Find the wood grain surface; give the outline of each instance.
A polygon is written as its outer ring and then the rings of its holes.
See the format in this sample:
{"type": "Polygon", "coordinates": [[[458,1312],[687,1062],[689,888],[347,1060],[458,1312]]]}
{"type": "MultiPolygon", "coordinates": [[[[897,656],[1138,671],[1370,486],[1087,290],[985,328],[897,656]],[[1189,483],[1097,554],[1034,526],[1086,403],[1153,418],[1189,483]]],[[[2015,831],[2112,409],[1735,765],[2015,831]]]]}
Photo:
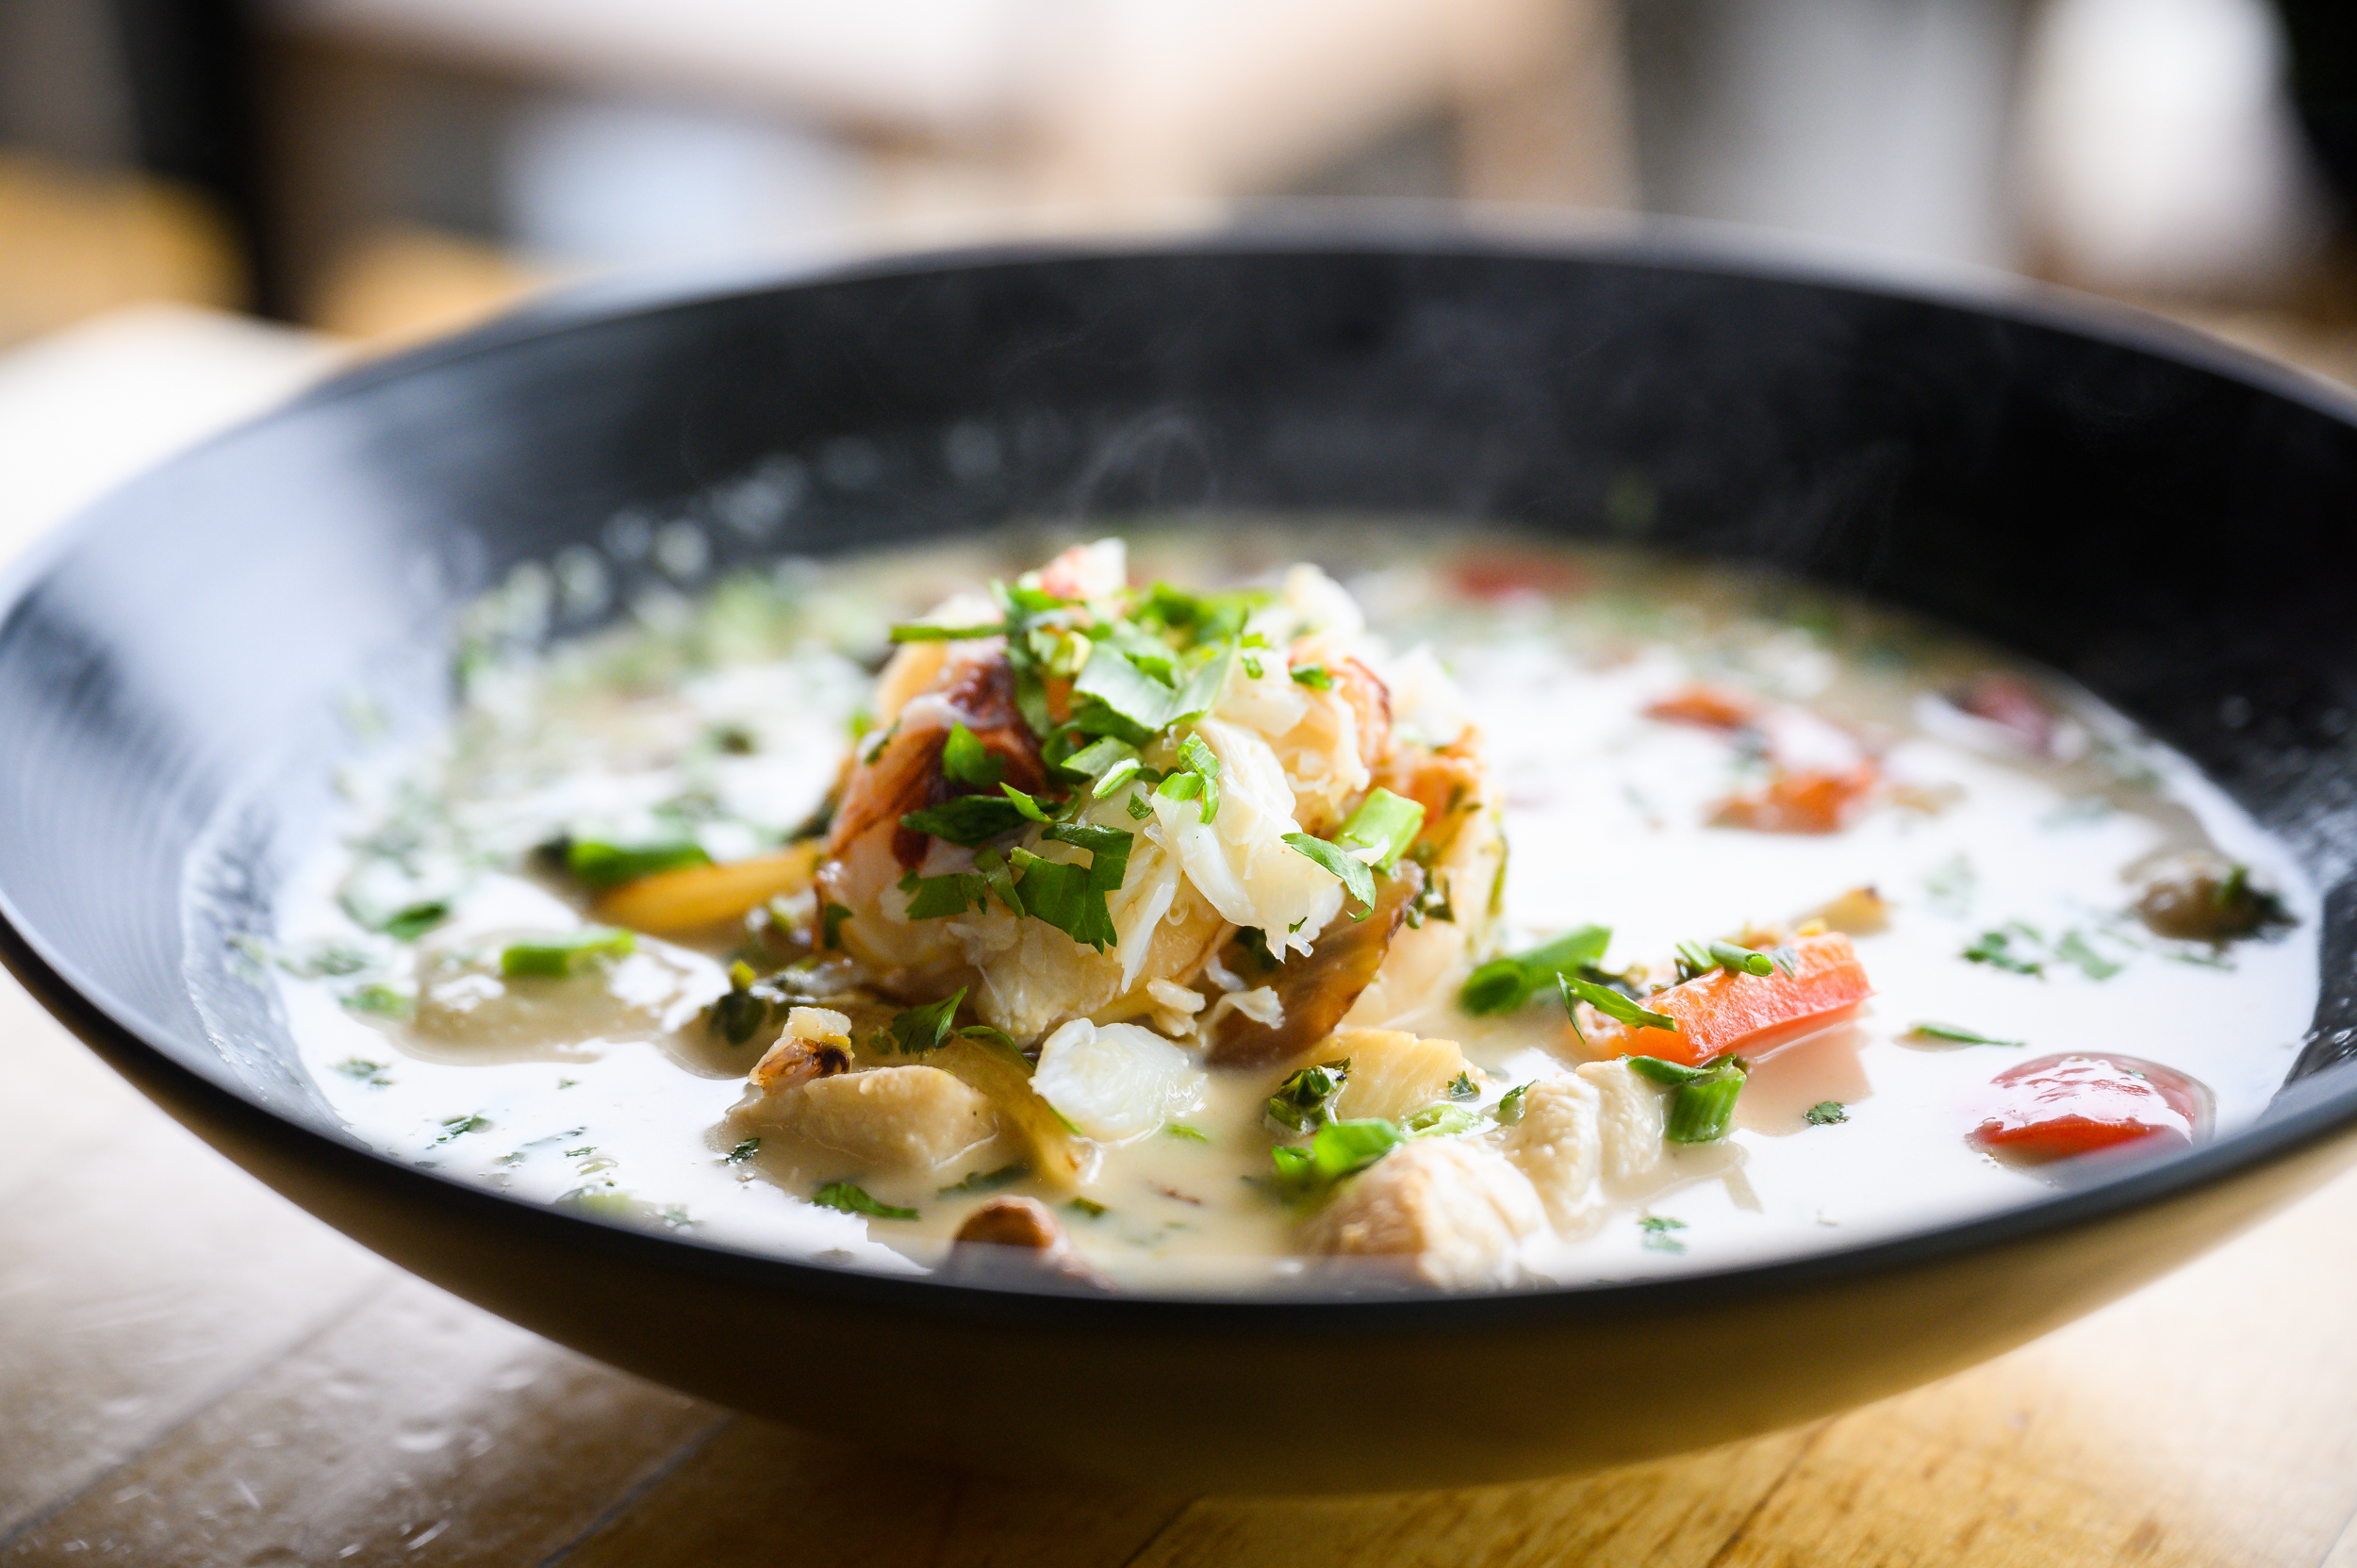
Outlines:
{"type": "MultiPolygon", "coordinates": [[[[212,1154],[113,1077],[5,979],[0,985],[0,1564],[559,1564],[661,1568],[747,1563],[1185,1568],[1590,1564],[2256,1565],[2357,1567],[2357,1175],[2346,1178],[2161,1283],[2023,1349],[1950,1379],[1800,1430],[1596,1476],[1450,1493],[1310,1501],[1176,1496],[963,1476],[915,1459],[853,1451],[651,1387],[557,1348],[414,1280],[329,1231],[212,1154]]],[[[1447,1391],[1354,1390],[1339,1367],[1331,1397],[1363,1419],[1447,1391]]]]}

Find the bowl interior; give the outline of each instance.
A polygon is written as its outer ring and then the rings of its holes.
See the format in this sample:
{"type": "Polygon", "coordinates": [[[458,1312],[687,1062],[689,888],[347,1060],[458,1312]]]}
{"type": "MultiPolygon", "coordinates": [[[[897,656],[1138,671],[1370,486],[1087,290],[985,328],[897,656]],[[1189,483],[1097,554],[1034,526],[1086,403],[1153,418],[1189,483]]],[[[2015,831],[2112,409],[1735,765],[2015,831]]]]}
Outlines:
{"type": "Polygon", "coordinates": [[[38,959],[162,1059],[315,1131],[339,1136],[234,938],[269,933],[277,881],[323,820],[345,698],[362,691],[412,725],[443,710],[453,612],[519,565],[590,551],[628,593],[659,576],[649,538],[684,521],[709,542],[709,571],[788,553],[826,554],[1029,519],[1073,524],[1147,512],[1405,513],[1747,559],[1937,616],[2065,670],[2194,760],[2295,853],[2325,894],[2323,999],[2299,1068],[2336,1119],[2357,1106],[2346,1071],[2357,1010],[2350,883],[2357,835],[2357,635],[2342,607],[2357,559],[2357,430],[2334,397],[2149,325],[1797,275],[1641,245],[1544,252],[1501,244],[1327,241],[1127,254],[1001,256],[875,268],[621,313],[522,320],[349,376],[117,493],[17,579],[0,644],[0,911],[38,959]]]}

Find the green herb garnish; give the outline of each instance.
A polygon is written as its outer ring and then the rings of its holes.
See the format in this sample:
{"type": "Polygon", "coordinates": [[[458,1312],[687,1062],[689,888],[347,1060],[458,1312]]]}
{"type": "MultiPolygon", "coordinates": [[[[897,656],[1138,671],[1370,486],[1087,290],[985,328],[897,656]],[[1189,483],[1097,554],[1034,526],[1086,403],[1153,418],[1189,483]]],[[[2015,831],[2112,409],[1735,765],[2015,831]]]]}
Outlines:
{"type": "Polygon", "coordinates": [[[757,1136],[744,1139],[733,1147],[723,1158],[722,1163],[729,1165],[741,1164],[753,1158],[761,1148],[761,1139],[757,1136]]]}
{"type": "Polygon", "coordinates": [[[512,944],[502,950],[499,962],[503,976],[561,979],[584,973],[605,961],[630,955],[636,948],[633,933],[616,928],[591,927],[577,933],[551,938],[512,944]]]}
{"type": "Polygon", "coordinates": [[[1359,903],[1362,915],[1371,909],[1376,897],[1373,871],[1367,864],[1336,845],[1301,833],[1283,834],[1282,842],[1325,868],[1341,882],[1349,897],[1359,903]]]}
{"type": "Polygon", "coordinates": [[[821,1186],[813,1197],[814,1204],[848,1213],[880,1218],[912,1220],[920,1217],[917,1209],[884,1204],[872,1197],[861,1187],[849,1181],[834,1181],[821,1186]]]}
{"type": "Polygon", "coordinates": [[[1670,1142],[1690,1144],[1712,1142],[1724,1137],[1747,1076],[1747,1068],[1739,1059],[1724,1059],[1680,1084],[1673,1095],[1666,1118],[1664,1136],[1670,1142]]]}
{"type": "Polygon", "coordinates": [[[384,917],[375,929],[398,941],[412,942],[448,919],[452,912],[447,900],[429,900],[404,905],[384,917]]]}
{"type": "Polygon", "coordinates": [[[1090,1218],[1098,1218],[1110,1212],[1109,1206],[1083,1197],[1076,1197],[1067,1203],[1066,1207],[1090,1218]]]}
{"type": "Polygon", "coordinates": [[[1006,761],[990,750],[963,722],[954,722],[940,751],[943,773],[953,782],[980,790],[986,790],[999,784],[1005,775],[1006,761]]]}
{"type": "Polygon", "coordinates": [[[1344,850],[1378,850],[1379,853],[1371,865],[1374,871],[1389,873],[1420,832],[1426,812],[1422,804],[1379,787],[1373,790],[1352,813],[1335,837],[1334,843],[1344,850]]]}
{"type": "Polygon", "coordinates": [[[709,854],[694,839],[682,837],[634,844],[577,837],[569,840],[564,853],[568,871],[589,888],[602,890],[654,873],[711,863],[709,854]]]}
{"type": "Polygon", "coordinates": [[[1833,1100],[1823,1100],[1808,1108],[1804,1116],[1805,1121],[1810,1126],[1821,1126],[1844,1123],[1849,1119],[1844,1105],[1840,1102],[1833,1100]]]}
{"type": "Polygon", "coordinates": [[[1478,1085],[1472,1080],[1469,1071],[1461,1071],[1447,1086],[1446,1093],[1451,1100],[1467,1100],[1478,1098],[1481,1092],[1478,1085]]]}
{"type": "Polygon", "coordinates": [[[1211,1141],[1208,1134],[1190,1125],[1178,1122],[1166,1123],[1162,1131],[1169,1136],[1185,1141],[1207,1144],[1211,1141]]]}
{"type": "Polygon", "coordinates": [[[932,1002],[903,1011],[888,1021],[882,1032],[891,1043],[885,1048],[905,1055],[925,1055],[938,1049],[950,1035],[954,1015],[966,992],[963,988],[932,1002]]]}
{"type": "Polygon", "coordinates": [[[957,796],[928,808],[901,816],[899,826],[964,848],[973,848],[1001,834],[1019,829],[1026,820],[1045,817],[1028,797],[1014,798],[1019,792],[957,796]]]}
{"type": "Polygon", "coordinates": [[[1508,1126],[1518,1124],[1524,1115],[1525,1096],[1533,1084],[1525,1082],[1507,1092],[1492,1111],[1498,1124],[1508,1126]]]}
{"type": "Polygon", "coordinates": [[[1298,1197],[1313,1197],[1329,1189],[1333,1184],[1373,1164],[1407,1140],[1400,1127],[1380,1117],[1357,1120],[1329,1122],[1319,1128],[1307,1147],[1280,1145],[1270,1151],[1277,1184],[1280,1190],[1298,1197]]]}
{"type": "Polygon", "coordinates": [[[1459,1104],[1442,1103],[1423,1108],[1409,1114],[1401,1125],[1409,1138],[1457,1135],[1482,1124],[1483,1118],[1476,1113],[1459,1104]]]}
{"type": "Polygon", "coordinates": [[[2041,939],[2035,929],[2017,923],[1987,931],[1964,949],[1961,956],[1967,961],[2029,976],[2043,977],[2042,957],[2035,949],[2041,939]],[[2026,953],[2018,944],[2027,945],[2031,949],[2026,953]]]}
{"type": "Polygon", "coordinates": [[[1330,1104],[1347,1081],[1351,1065],[1347,1058],[1300,1069],[1288,1076],[1265,1103],[1265,1114],[1274,1123],[1297,1132],[1311,1132],[1330,1120],[1330,1104]]]}
{"type": "Polygon", "coordinates": [[[1681,1255],[1686,1250],[1684,1243],[1671,1232],[1687,1229],[1685,1222],[1666,1216],[1645,1216],[1637,1221],[1643,1235],[1642,1244],[1647,1249],[1681,1255]]]}
{"type": "Polygon", "coordinates": [[[1001,635],[1005,627],[999,624],[958,626],[936,625],[919,622],[895,624],[889,630],[889,640],[896,644],[972,639],[1001,635]]]}
{"type": "Polygon", "coordinates": [[[1584,1000],[1600,1013],[1629,1028],[1646,1028],[1675,1032],[1679,1026],[1673,1017],[1647,1010],[1618,992],[1575,975],[1558,972],[1555,979],[1567,1015],[1576,1020],[1575,1001],[1584,1000]]]}
{"type": "Polygon", "coordinates": [[[1330,672],[1321,664],[1314,663],[1292,668],[1291,678],[1296,683],[1317,690],[1329,690],[1333,684],[1330,672]]]}
{"type": "Polygon", "coordinates": [[[973,1172],[958,1182],[937,1189],[937,1196],[948,1197],[963,1194],[979,1194],[997,1190],[1025,1179],[1030,1173],[1030,1167],[1023,1162],[1019,1161],[988,1172],[973,1172]]]}
{"type": "Polygon", "coordinates": [[[1991,1037],[1977,1032],[1956,1026],[1929,1022],[1919,1022],[1906,1032],[1910,1035],[1970,1045],[1983,1045],[2018,1048],[2025,1045],[2023,1041],[1991,1037]]]}
{"type": "Polygon", "coordinates": [[[2099,952],[2079,931],[2073,930],[2067,933],[2053,949],[2054,956],[2076,965],[2090,980],[2101,981],[2108,979],[2119,973],[2123,966],[2099,952]]]}
{"type": "Polygon", "coordinates": [[[1611,928],[1590,924],[1523,953],[1494,959],[1475,968],[1459,992],[1459,1005],[1465,1012],[1478,1015],[1508,1012],[1518,1008],[1560,973],[1590,971],[1600,961],[1610,941],[1611,928]]]}
{"type": "Polygon", "coordinates": [[[847,906],[830,901],[820,912],[820,946],[822,949],[840,950],[839,932],[844,922],[851,917],[853,912],[847,906]]]}

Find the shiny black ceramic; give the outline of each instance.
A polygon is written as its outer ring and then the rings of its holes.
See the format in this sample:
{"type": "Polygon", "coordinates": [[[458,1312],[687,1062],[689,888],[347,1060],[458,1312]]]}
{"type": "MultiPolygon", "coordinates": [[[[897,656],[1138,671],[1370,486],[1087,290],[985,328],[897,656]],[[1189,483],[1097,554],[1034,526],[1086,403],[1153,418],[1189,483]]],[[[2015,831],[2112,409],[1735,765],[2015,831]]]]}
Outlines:
{"type": "Polygon", "coordinates": [[[386,1256],[524,1325],[647,1377],[807,1427],[940,1458],[1186,1487],[1366,1489],[1506,1477],[1629,1460],[1796,1421],[1921,1380],[2025,1339],[2163,1271],[2335,1169],[2357,1125],[2350,880],[2357,837],[2357,427],[2340,396],[2156,324],[2009,292],[1871,284],[1642,239],[1579,244],[1357,238],[1231,239],[1160,250],[1007,253],[881,264],[625,305],[575,301],[348,375],[118,492],[12,575],[0,598],[0,957],[98,1052],[235,1161],[386,1256]],[[363,690],[415,724],[441,702],[453,608],[520,564],[589,549],[627,590],[698,564],[660,546],[667,522],[695,522],[716,572],[737,561],[924,539],[1021,518],[1078,523],[1191,508],[1426,515],[1755,560],[1952,619],[2068,671],[2205,767],[2325,887],[2323,1001],[2297,1079],[2257,1127],[2018,1212],[1821,1258],[1641,1284],[1443,1298],[1172,1300],[1065,1296],[842,1272],[605,1226],[384,1161],[344,1136],[296,1072],[280,1021],[233,942],[269,930],[277,879],[321,822],[346,695],[363,690]],[[1664,1351],[1695,1341],[1736,1349],[1695,1362],[1664,1351]]]}

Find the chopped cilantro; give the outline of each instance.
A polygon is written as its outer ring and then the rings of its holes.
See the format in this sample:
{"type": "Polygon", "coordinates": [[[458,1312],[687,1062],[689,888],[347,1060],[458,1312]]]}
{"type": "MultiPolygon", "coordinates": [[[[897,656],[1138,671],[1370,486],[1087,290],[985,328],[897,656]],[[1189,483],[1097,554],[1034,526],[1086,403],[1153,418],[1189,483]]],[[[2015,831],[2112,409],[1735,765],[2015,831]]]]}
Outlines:
{"type": "Polygon", "coordinates": [[[1018,1161],[987,1172],[971,1172],[960,1181],[937,1189],[937,1196],[948,1197],[962,1194],[979,1194],[997,1190],[1025,1179],[1030,1173],[1030,1167],[1024,1162],[1018,1161]]]}
{"type": "Polygon", "coordinates": [[[1322,664],[1312,663],[1293,668],[1290,673],[1294,682],[1316,690],[1331,689],[1332,676],[1322,664]]]}
{"type": "Polygon", "coordinates": [[[2098,951],[2080,932],[2073,930],[2067,933],[2053,949],[2054,956],[2076,965],[2090,980],[2101,981],[2108,979],[2120,972],[2123,966],[2098,951]]]}
{"type": "Polygon", "coordinates": [[[1271,1121],[1297,1132],[1310,1132],[1329,1121],[1331,1102],[1346,1082],[1351,1068],[1348,1058],[1303,1068],[1289,1075],[1265,1103],[1264,1113],[1271,1121]]]}
{"type": "Polygon", "coordinates": [[[1092,862],[1086,867],[1015,851],[1019,863],[1014,884],[1029,913],[1080,942],[1102,950],[1118,943],[1107,903],[1108,897],[1120,889],[1134,839],[1133,833],[1086,824],[1055,823],[1042,829],[1042,837],[1088,850],[1092,862]]]}
{"type": "Polygon", "coordinates": [[[952,916],[985,904],[991,889],[987,876],[981,872],[953,872],[932,877],[920,877],[913,870],[898,880],[898,888],[910,896],[906,915],[911,920],[952,916]]]}
{"type": "Polygon", "coordinates": [[[1372,1165],[1406,1141],[1406,1133],[1393,1122],[1378,1118],[1329,1122],[1319,1128],[1307,1147],[1280,1145],[1270,1150],[1277,1189],[1298,1197],[1313,1197],[1343,1179],[1372,1165]]]}
{"type": "Polygon", "coordinates": [[[872,1197],[861,1187],[849,1181],[834,1181],[821,1186],[813,1197],[815,1204],[847,1213],[881,1218],[912,1220],[920,1217],[916,1209],[884,1204],[872,1197]]]}
{"type": "Polygon", "coordinates": [[[1516,1125],[1523,1117],[1526,1094],[1532,1083],[1523,1083],[1507,1092],[1492,1110],[1493,1116],[1500,1125],[1516,1125]]]}
{"type": "Polygon", "coordinates": [[[1066,1207],[1090,1218],[1098,1218],[1110,1212],[1109,1206],[1083,1197],[1076,1197],[1069,1201],[1066,1207]]]}
{"type": "Polygon", "coordinates": [[[506,977],[565,978],[584,973],[605,960],[626,956],[635,950],[635,936],[628,931],[605,927],[591,927],[573,933],[508,945],[500,954],[500,971],[506,977]]]}
{"type": "Polygon", "coordinates": [[[390,1081],[380,1077],[389,1065],[354,1057],[335,1064],[333,1070],[354,1080],[378,1084],[390,1081]]]}
{"type": "Polygon", "coordinates": [[[440,1124],[444,1131],[433,1141],[437,1146],[447,1143],[459,1136],[487,1130],[494,1124],[487,1118],[478,1113],[443,1118],[440,1124]]]}
{"type": "Polygon", "coordinates": [[[1492,960],[1476,968],[1463,985],[1459,999],[1461,1009],[1476,1015],[1511,1012],[1563,972],[1591,972],[1601,959],[1611,938],[1611,927],[1589,924],[1525,952],[1492,960]]]}
{"type": "Polygon", "coordinates": [[[928,808],[901,816],[900,827],[963,847],[972,848],[1022,826],[1025,820],[1039,816],[1038,808],[1023,796],[1021,805],[1008,794],[957,796],[928,808]]]}
{"type": "Polygon", "coordinates": [[[839,932],[844,922],[851,917],[853,913],[848,906],[829,901],[820,912],[820,949],[839,951],[840,945],[839,932]]]}
{"type": "Polygon", "coordinates": [[[1968,961],[2023,975],[2042,977],[2045,969],[2035,947],[2040,940],[2036,929],[2017,924],[1988,931],[1963,949],[1961,956],[1968,961]]]}
{"type": "Polygon", "coordinates": [[[963,722],[954,722],[940,752],[943,773],[953,782],[977,789],[988,789],[999,784],[1005,775],[1006,761],[990,750],[963,722]]]}
{"type": "Polygon", "coordinates": [[[1479,1098],[1480,1090],[1467,1071],[1461,1071],[1448,1085],[1446,1092],[1451,1100],[1468,1100],[1479,1098]]]}
{"type": "Polygon", "coordinates": [[[753,1158],[759,1151],[762,1140],[757,1136],[747,1138],[734,1145],[723,1158],[722,1164],[732,1165],[740,1164],[753,1158]]]}
{"type": "Polygon", "coordinates": [[[1849,1119],[1844,1105],[1840,1102],[1829,1099],[1818,1102],[1805,1113],[1804,1119],[1810,1126],[1821,1126],[1844,1123],[1849,1119]]]}
{"type": "Polygon", "coordinates": [[[1687,1229],[1685,1222],[1671,1217],[1651,1215],[1640,1218],[1638,1223],[1642,1236],[1642,1244],[1647,1249],[1681,1255],[1686,1249],[1684,1242],[1670,1232],[1687,1229]]]}
{"type": "Polygon", "coordinates": [[[432,900],[405,905],[387,916],[377,929],[400,942],[411,942],[450,918],[451,908],[447,900],[432,900]]]}
{"type": "Polygon", "coordinates": [[[924,1055],[939,1048],[950,1035],[953,1017],[965,994],[965,988],[961,987],[958,991],[930,1003],[903,1011],[887,1022],[882,1032],[890,1039],[892,1048],[904,1055],[924,1055]]]}

